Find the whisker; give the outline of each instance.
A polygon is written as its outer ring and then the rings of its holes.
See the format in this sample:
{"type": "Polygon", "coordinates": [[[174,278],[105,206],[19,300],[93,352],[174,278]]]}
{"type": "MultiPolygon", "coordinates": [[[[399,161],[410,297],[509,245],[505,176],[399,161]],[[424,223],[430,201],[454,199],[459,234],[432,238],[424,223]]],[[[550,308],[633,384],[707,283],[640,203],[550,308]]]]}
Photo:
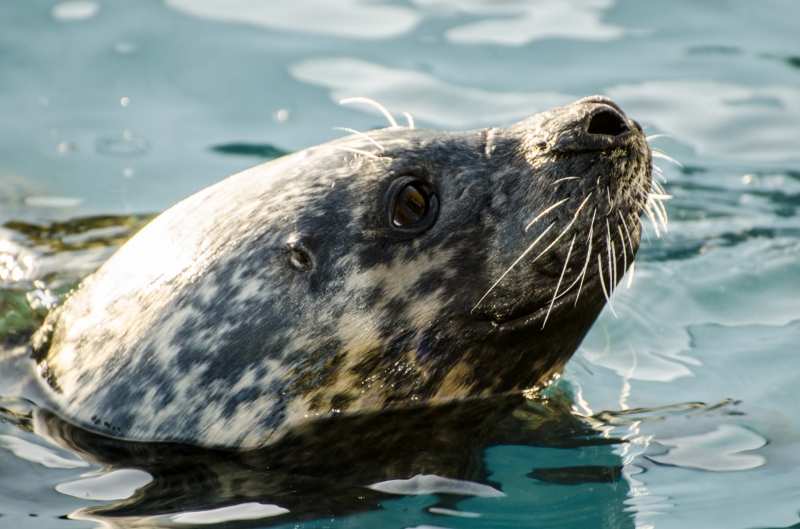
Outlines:
{"type": "MultiPolygon", "coordinates": [[[[641,229],[648,241],[648,244],[652,244],[652,241],[650,240],[649,233],[646,228],[644,223],[640,217],[635,213],[631,211],[630,216],[632,222],[632,226],[639,225],[641,229]]],[[[627,223],[626,226],[627,229],[627,223]]]]}
{"type": "Polygon", "coordinates": [[[650,204],[655,205],[654,210],[663,227],[664,233],[668,233],[667,219],[664,211],[662,214],[663,204],[659,201],[653,199],[649,201],[650,204]]]}
{"type": "Polygon", "coordinates": [[[319,146],[311,147],[313,149],[330,149],[342,151],[352,153],[358,154],[374,159],[381,159],[387,157],[378,156],[372,153],[358,149],[351,148],[342,146],[328,145],[323,145],[319,146]]]}
{"type": "Polygon", "coordinates": [[[667,182],[667,178],[664,175],[662,170],[659,166],[652,162],[651,163],[651,167],[653,174],[654,174],[658,177],[665,183],[667,182]]]}
{"type": "Polygon", "coordinates": [[[573,176],[569,176],[571,177],[567,177],[561,178],[551,183],[552,187],[553,186],[563,181],[565,181],[575,179],[579,179],[579,177],[573,176]]]}
{"type": "Polygon", "coordinates": [[[668,138],[672,138],[674,136],[667,134],[662,134],[664,133],[660,134],[655,134],[650,136],[646,136],[645,139],[649,142],[653,140],[666,137],[668,138]]]}
{"type": "Polygon", "coordinates": [[[644,224],[640,221],[639,223],[641,227],[644,234],[648,241],[648,244],[652,244],[652,242],[649,236],[649,233],[644,224]]]}
{"type": "Polygon", "coordinates": [[[398,126],[397,122],[384,106],[379,103],[378,102],[366,97],[353,97],[351,98],[346,98],[339,101],[339,104],[342,105],[354,103],[363,103],[372,106],[380,111],[387,119],[391,125],[392,128],[397,128],[398,126]]]}
{"type": "Polygon", "coordinates": [[[635,260],[634,263],[633,261],[629,270],[628,278],[626,288],[630,289],[632,284],[635,270],[635,260]]]}
{"type": "Polygon", "coordinates": [[[585,277],[586,272],[590,261],[592,245],[593,227],[595,219],[596,213],[596,208],[593,213],[592,221],[590,225],[590,229],[588,239],[587,258],[580,276],[581,281],[580,282],[579,289],[574,306],[576,306],[580,295],[585,277]]]}
{"type": "Polygon", "coordinates": [[[662,201],[657,201],[657,203],[660,207],[660,212],[661,218],[660,218],[663,228],[664,233],[668,233],[669,228],[668,221],[668,215],[665,207],[662,201]]]}
{"type": "Polygon", "coordinates": [[[357,130],[351,128],[343,127],[333,127],[334,130],[340,130],[352,133],[357,135],[369,141],[376,146],[382,151],[385,151],[385,149],[382,145],[372,138],[366,134],[357,130]]]}
{"type": "Polygon", "coordinates": [[[664,189],[660,182],[654,179],[651,179],[650,184],[650,188],[652,189],[654,188],[658,190],[662,190],[664,189]]]}
{"type": "Polygon", "coordinates": [[[594,191],[591,192],[584,200],[575,213],[572,220],[570,222],[552,243],[545,248],[541,253],[534,258],[531,262],[534,262],[547,253],[561,238],[574,223],[582,209],[590,198],[594,191]]]}
{"type": "Polygon", "coordinates": [[[622,221],[623,226],[627,235],[628,241],[632,256],[632,260],[633,260],[635,256],[635,252],[632,243],[632,239],[626,222],[621,212],[622,211],[618,211],[619,216],[622,221]]]}
{"type": "Polygon", "coordinates": [[[670,200],[673,196],[660,193],[655,193],[651,192],[647,194],[647,200],[657,205],[666,220],[667,216],[667,209],[664,205],[664,200],[670,200]],[[661,198],[665,196],[667,198],[661,198]]]}
{"type": "MultiPolygon", "coordinates": [[[[554,225],[552,222],[512,264],[490,288],[472,309],[471,314],[489,294],[502,280],[535,246],[554,225]]],[[[580,213],[595,191],[592,191],[584,200],[576,210],[571,221],[551,244],[547,246],[544,250],[530,262],[534,262],[548,252],[560,239],[574,223],[577,219],[580,213]]]]}
{"type": "Polygon", "coordinates": [[[568,200],[568,198],[566,198],[549,207],[542,212],[533,219],[523,230],[527,232],[530,227],[538,220],[545,215],[554,209],[568,200]]]}
{"type": "Polygon", "coordinates": [[[569,286],[556,297],[556,299],[558,299],[566,295],[582,278],[583,271],[569,286]]]}
{"type": "Polygon", "coordinates": [[[600,253],[597,254],[598,261],[599,275],[601,282],[602,289],[606,299],[609,307],[612,313],[615,317],[617,316],[611,304],[609,296],[605,286],[605,283],[603,277],[603,272],[600,253]]]}
{"type": "Polygon", "coordinates": [[[516,265],[523,259],[548,232],[555,225],[551,223],[531,244],[512,264],[489,289],[472,309],[471,314],[489,294],[516,265]]]}
{"type": "Polygon", "coordinates": [[[648,218],[651,222],[656,233],[656,237],[659,238],[661,237],[660,231],[658,227],[657,223],[655,219],[655,214],[652,207],[648,201],[644,207],[644,211],[648,218]]]}
{"type": "Polygon", "coordinates": [[[408,122],[408,128],[411,129],[415,129],[415,125],[414,120],[412,116],[409,112],[403,112],[403,114],[406,118],[408,122]]]}
{"type": "Polygon", "coordinates": [[[635,192],[641,197],[646,200],[647,197],[650,191],[646,191],[641,185],[636,185],[632,188],[634,192],[635,192]]]}
{"type": "MultiPolygon", "coordinates": [[[[627,262],[627,251],[625,247],[625,243],[624,236],[622,229],[618,224],[617,229],[620,236],[621,245],[623,252],[623,271],[627,271],[628,267],[627,262]]],[[[632,258],[633,260],[633,255],[632,258]]]]}
{"type": "Polygon", "coordinates": [[[647,200],[651,200],[656,202],[661,209],[662,213],[666,216],[666,210],[663,203],[659,197],[664,196],[668,196],[666,197],[673,198],[665,193],[656,193],[652,192],[648,193],[647,200]]]}
{"type": "Polygon", "coordinates": [[[547,253],[563,236],[572,225],[576,221],[573,219],[551,243],[539,254],[530,262],[534,262],[547,253]]]}
{"type": "Polygon", "coordinates": [[[668,196],[668,194],[664,188],[661,184],[661,183],[656,180],[652,179],[654,180],[651,180],[651,189],[655,189],[659,194],[666,195],[668,196]]]}
{"type": "MultiPolygon", "coordinates": [[[[618,269],[615,244],[612,239],[611,245],[612,255],[612,260],[614,265],[613,280],[614,281],[612,289],[612,298],[616,291],[618,280],[618,269]]],[[[613,301],[612,304],[613,306],[613,301]]]]}
{"type": "Polygon", "coordinates": [[[654,157],[663,159],[672,163],[673,163],[682,169],[685,167],[681,163],[665,153],[657,149],[651,149],[652,156],[654,157]]]}
{"type": "Polygon", "coordinates": [[[582,287],[586,272],[590,261],[592,245],[593,227],[596,216],[596,207],[593,211],[592,222],[591,220],[589,235],[587,239],[587,255],[585,263],[581,272],[575,280],[560,294],[555,298],[557,299],[567,294],[574,286],[580,282],[579,289],[576,298],[575,307],[582,291],[582,287]]]}
{"type": "Polygon", "coordinates": [[[666,226],[668,222],[668,213],[666,209],[666,207],[664,203],[664,200],[670,200],[668,199],[664,199],[658,198],[654,196],[653,199],[656,203],[660,206],[663,217],[663,220],[665,224],[665,232],[667,231],[666,226]]]}
{"type": "Polygon", "coordinates": [[[572,250],[575,242],[576,235],[574,235],[571,242],[561,275],[558,282],[552,299],[545,318],[542,328],[543,330],[548,319],[552,309],[555,301],[558,295],[558,291],[565,274],[571,255],[572,250]]]}
{"type": "Polygon", "coordinates": [[[573,221],[577,218],[579,214],[590,198],[593,195],[594,191],[592,191],[584,200],[580,205],[576,211],[573,217],[573,221]]]}
{"type": "MultiPolygon", "coordinates": [[[[609,278],[609,295],[612,296],[616,283],[615,279],[612,274],[612,251],[610,239],[610,230],[609,225],[606,219],[607,229],[606,237],[607,245],[608,268],[609,278]]],[[[608,302],[612,305],[611,301],[608,302]]]]}

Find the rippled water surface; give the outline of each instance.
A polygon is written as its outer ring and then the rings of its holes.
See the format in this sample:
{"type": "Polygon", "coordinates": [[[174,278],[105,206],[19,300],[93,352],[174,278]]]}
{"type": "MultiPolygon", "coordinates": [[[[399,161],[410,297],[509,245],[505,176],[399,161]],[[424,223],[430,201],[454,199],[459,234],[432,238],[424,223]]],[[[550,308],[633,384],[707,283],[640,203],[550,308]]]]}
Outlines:
{"type": "Polygon", "coordinates": [[[422,128],[463,129],[506,124],[593,93],[610,95],[655,138],[651,143],[683,164],[657,159],[667,180],[669,232],[659,239],[652,225],[640,251],[631,288],[617,293],[613,314],[607,308],[551,393],[509,410],[505,428],[481,449],[484,483],[450,483],[428,478],[364,490],[364,503],[344,509],[334,494],[319,495],[291,482],[298,495],[270,503],[248,495],[277,476],[273,473],[236,488],[255,465],[211,455],[162,455],[152,461],[199,469],[192,479],[226,484],[236,493],[182,496],[164,488],[161,511],[103,515],[91,510],[133,501],[162,478],[150,467],[102,462],[61,447],[32,432],[35,406],[21,396],[19,362],[0,363],[0,528],[197,526],[231,526],[512,528],[535,527],[778,528],[800,524],[800,350],[800,39],[800,3],[793,1],[435,0],[379,1],[85,0],[62,2],[0,0],[0,330],[7,357],[54,305],[154,214],[209,184],[262,161],[343,135],[337,126],[366,130],[387,125],[370,107],[337,105],[343,97],[366,96],[380,101],[397,117],[409,111],[422,128]]]}

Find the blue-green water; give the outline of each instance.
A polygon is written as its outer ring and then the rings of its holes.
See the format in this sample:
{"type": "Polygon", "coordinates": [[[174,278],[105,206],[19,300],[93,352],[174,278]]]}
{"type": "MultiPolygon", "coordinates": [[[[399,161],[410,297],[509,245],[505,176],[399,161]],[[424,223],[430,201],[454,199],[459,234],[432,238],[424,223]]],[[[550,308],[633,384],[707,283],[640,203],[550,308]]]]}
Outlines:
{"type": "MultiPolygon", "coordinates": [[[[383,501],[383,510],[303,522],[302,527],[694,527],[749,528],[788,527],[800,522],[800,363],[800,219],[800,3],[791,1],[479,0],[413,0],[390,2],[299,0],[288,3],[246,0],[88,1],[56,2],[0,0],[0,222],[46,223],[87,216],[157,213],[197,190],[283,151],[293,151],[341,136],[338,125],[363,130],[386,125],[382,117],[367,107],[337,105],[341,97],[370,96],[399,117],[407,110],[421,127],[462,129],[505,124],[596,92],[609,95],[653,134],[669,134],[651,142],[682,162],[683,168],[658,159],[667,180],[669,233],[658,239],[652,226],[640,252],[631,289],[620,289],[612,313],[606,309],[558,384],[573,395],[574,413],[604,437],[626,439],[627,443],[559,448],[501,444],[484,450],[485,466],[506,497],[467,497],[452,508],[471,518],[436,509],[437,496],[426,494],[383,501]],[[588,465],[622,466],[620,481],[558,484],[527,476],[535,469],[588,465]]],[[[89,485],[64,486],[100,469],[18,426],[32,408],[0,386],[0,527],[96,527],[105,522],[65,518],[83,508],[119,500],[143,485],[141,474],[110,473],[111,480],[96,490],[89,485]]],[[[52,253],[52,237],[43,242],[20,229],[0,228],[1,314],[5,327],[33,325],[35,307],[90,272],[137,224],[135,219],[65,236],[69,252],[52,253]]],[[[147,526],[147,520],[125,519],[120,526],[147,526]]]]}

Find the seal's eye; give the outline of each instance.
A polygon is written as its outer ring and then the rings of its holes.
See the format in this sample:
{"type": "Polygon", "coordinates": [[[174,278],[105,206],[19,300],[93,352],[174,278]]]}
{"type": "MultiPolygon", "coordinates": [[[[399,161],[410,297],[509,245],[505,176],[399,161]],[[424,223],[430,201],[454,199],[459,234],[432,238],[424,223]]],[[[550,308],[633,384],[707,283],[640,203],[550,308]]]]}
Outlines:
{"type": "Polygon", "coordinates": [[[394,207],[393,224],[398,227],[402,227],[417,223],[424,219],[429,209],[429,197],[427,192],[417,183],[409,183],[401,189],[394,207]]]}
{"type": "Polygon", "coordinates": [[[410,238],[421,234],[432,227],[437,218],[439,205],[438,198],[431,185],[417,176],[405,175],[397,179],[390,185],[385,204],[388,220],[390,224],[392,235],[401,238],[410,238]]]}

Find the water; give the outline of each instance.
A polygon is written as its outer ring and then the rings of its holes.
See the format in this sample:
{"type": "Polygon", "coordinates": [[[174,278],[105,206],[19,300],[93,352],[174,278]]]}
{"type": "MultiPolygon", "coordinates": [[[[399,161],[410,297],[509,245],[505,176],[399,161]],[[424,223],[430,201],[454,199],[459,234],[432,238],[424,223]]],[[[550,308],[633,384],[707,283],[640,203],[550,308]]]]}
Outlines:
{"type": "MultiPolygon", "coordinates": [[[[122,527],[237,520],[245,528],[288,520],[284,527],[630,527],[778,528],[800,523],[799,371],[794,362],[800,337],[800,54],[796,34],[800,11],[798,2],[578,0],[511,2],[437,0],[378,2],[302,0],[287,4],[214,0],[27,2],[0,1],[0,251],[0,328],[9,347],[35,327],[51,307],[152,215],[223,177],[270,158],[340,136],[335,125],[363,130],[385,126],[384,118],[366,107],[336,105],[340,98],[363,95],[380,101],[399,117],[407,110],[422,127],[463,129],[507,123],[592,93],[608,94],[653,134],[670,134],[652,142],[684,165],[658,160],[667,178],[669,233],[658,239],[652,227],[639,255],[633,283],[600,318],[546,403],[521,403],[503,424],[511,424],[480,452],[484,475],[505,497],[441,494],[394,495],[362,492],[372,502],[366,512],[336,510],[338,496],[307,493],[303,506],[258,501],[258,492],[271,475],[249,482],[226,500],[214,489],[156,519],[139,514],[113,519],[122,527]],[[309,516],[289,520],[281,508],[309,516]],[[185,510],[208,512],[175,519],[185,510]]],[[[30,432],[33,405],[13,391],[14,373],[6,363],[0,395],[0,527],[96,527],[112,519],[85,510],[119,503],[160,480],[158,472],[87,460],[30,432]]],[[[222,469],[218,483],[233,483],[242,466],[204,454],[207,469],[222,469]]]]}

